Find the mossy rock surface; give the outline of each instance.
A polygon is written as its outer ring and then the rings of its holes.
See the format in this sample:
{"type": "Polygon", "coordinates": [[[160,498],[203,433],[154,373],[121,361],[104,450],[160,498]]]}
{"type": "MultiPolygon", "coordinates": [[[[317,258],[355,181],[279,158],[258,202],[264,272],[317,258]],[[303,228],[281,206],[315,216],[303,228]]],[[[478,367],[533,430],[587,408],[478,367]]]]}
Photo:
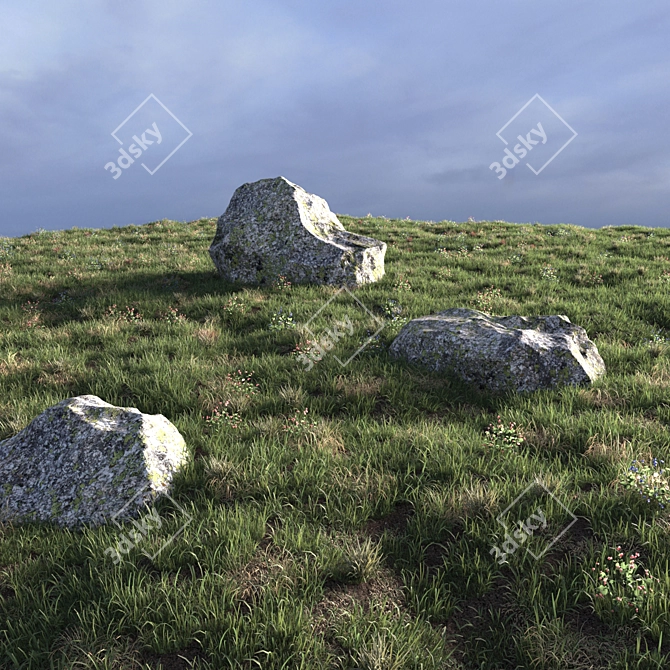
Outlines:
{"type": "Polygon", "coordinates": [[[47,409],[16,435],[0,443],[0,512],[3,518],[17,522],[29,520],[51,522],[68,527],[87,525],[97,526],[110,520],[123,520],[136,517],[145,505],[168,491],[173,475],[186,463],[188,455],[184,439],[174,425],[163,416],[143,414],[138,409],[115,407],[92,394],[67,399],[47,409]]]}
{"type": "Polygon", "coordinates": [[[249,284],[268,284],[283,275],[293,284],[326,284],[352,287],[378,281],[384,276],[385,242],[346,231],[325,200],[305,190],[282,177],[243,184],[235,192],[226,211],[218,220],[216,233],[209,250],[210,256],[221,277],[228,281],[249,284]]]}
{"type": "Polygon", "coordinates": [[[526,317],[522,316],[492,317],[478,310],[455,308],[410,321],[401,331],[390,347],[390,353],[436,372],[451,371],[466,382],[493,393],[512,391],[523,392],[555,388],[561,385],[588,385],[605,374],[605,365],[595,345],[588,337],[584,328],[571,323],[567,316],[559,315],[526,317]]]}

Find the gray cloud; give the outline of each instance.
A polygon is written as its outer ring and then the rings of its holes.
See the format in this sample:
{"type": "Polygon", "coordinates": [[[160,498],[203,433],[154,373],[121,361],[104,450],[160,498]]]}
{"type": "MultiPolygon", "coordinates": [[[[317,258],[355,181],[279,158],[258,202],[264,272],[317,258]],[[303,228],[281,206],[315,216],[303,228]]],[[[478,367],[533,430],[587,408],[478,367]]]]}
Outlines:
{"type": "Polygon", "coordinates": [[[0,235],[21,235],[38,228],[105,227],[169,218],[187,220],[223,213],[235,188],[245,182],[281,174],[327,199],[333,211],[362,216],[368,213],[428,220],[484,218],[512,221],[569,222],[595,227],[631,223],[667,227],[670,137],[666,130],[669,58],[665,44],[670,14],[662,0],[637,5],[617,0],[602,6],[570,0],[455,3],[343,0],[320,4],[299,0],[271,3],[158,1],[77,3],[64,0],[57,7],[13,0],[4,4],[0,43],[0,235]],[[537,92],[578,131],[578,137],[538,176],[519,164],[501,182],[488,167],[504,155],[497,131],[537,92]],[[152,176],[135,163],[116,181],[103,167],[119,153],[112,131],[152,92],[194,133],[190,140],[152,176]]]}

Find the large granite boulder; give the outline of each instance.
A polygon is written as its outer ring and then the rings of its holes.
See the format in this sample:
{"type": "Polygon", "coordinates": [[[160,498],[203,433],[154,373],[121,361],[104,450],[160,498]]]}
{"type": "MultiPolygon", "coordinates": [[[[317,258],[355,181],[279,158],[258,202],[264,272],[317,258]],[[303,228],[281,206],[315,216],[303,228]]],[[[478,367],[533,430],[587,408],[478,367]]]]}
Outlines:
{"type": "Polygon", "coordinates": [[[221,277],[229,281],[253,284],[266,284],[282,275],[293,283],[308,283],[356,286],[377,281],[384,276],[385,243],[346,231],[324,199],[309,193],[299,186],[282,177],[243,184],[235,191],[225,212],[218,220],[216,234],[208,252],[221,277]]]}
{"type": "Polygon", "coordinates": [[[582,327],[572,324],[568,317],[560,315],[529,317],[520,316],[494,317],[473,309],[455,308],[410,321],[400,332],[389,348],[391,355],[422,365],[436,372],[450,371],[466,382],[493,393],[511,391],[522,392],[553,388],[563,385],[587,385],[605,374],[605,365],[596,348],[582,327]]]}
{"type": "Polygon", "coordinates": [[[0,516],[7,521],[47,521],[71,528],[86,525],[96,526],[110,520],[121,521],[133,518],[149,503],[168,490],[174,473],[185,463],[188,455],[183,437],[164,416],[143,414],[138,409],[116,407],[93,395],[84,395],[67,399],[47,409],[15,436],[0,442],[0,516]]]}

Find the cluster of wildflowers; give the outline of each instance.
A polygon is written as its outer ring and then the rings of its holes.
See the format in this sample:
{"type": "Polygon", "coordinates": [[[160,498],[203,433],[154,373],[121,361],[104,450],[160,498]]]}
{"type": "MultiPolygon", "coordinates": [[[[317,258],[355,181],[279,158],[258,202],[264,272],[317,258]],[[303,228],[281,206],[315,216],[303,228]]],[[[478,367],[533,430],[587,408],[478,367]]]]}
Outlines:
{"type": "Polygon", "coordinates": [[[492,449],[507,452],[514,451],[523,444],[524,438],[520,435],[519,430],[514,422],[510,422],[509,427],[504,425],[499,414],[497,417],[497,425],[490,424],[484,433],[487,439],[486,446],[492,449]]]}
{"type": "MultiPolygon", "coordinates": [[[[468,256],[469,253],[467,245],[461,245],[457,251],[452,251],[445,247],[438,247],[435,251],[446,257],[451,257],[452,255],[461,256],[468,256]]],[[[452,238],[457,242],[464,242],[467,238],[466,232],[460,232],[452,238]]],[[[446,242],[450,242],[450,235],[447,233],[442,233],[440,238],[446,242]]]]}
{"type": "Polygon", "coordinates": [[[553,281],[558,281],[557,270],[550,265],[548,265],[543,267],[542,272],[542,278],[547,279],[553,281]]]}
{"type": "Polygon", "coordinates": [[[596,271],[589,271],[583,276],[581,280],[585,285],[594,286],[603,284],[603,279],[601,274],[596,273],[596,271]]]}
{"type": "Polygon", "coordinates": [[[29,300],[22,306],[23,310],[31,314],[33,314],[38,310],[39,306],[39,300],[34,302],[29,300]]]}
{"type": "Polygon", "coordinates": [[[114,320],[124,320],[130,323],[138,322],[142,321],[143,317],[141,313],[134,307],[126,306],[125,312],[119,312],[115,303],[114,305],[109,306],[107,310],[106,316],[110,317],[114,320]]]}
{"type": "Polygon", "coordinates": [[[218,427],[225,426],[233,429],[237,429],[244,426],[244,420],[238,411],[234,410],[232,401],[236,399],[245,398],[249,398],[258,392],[259,383],[254,383],[252,378],[253,372],[242,371],[238,369],[234,374],[227,374],[226,379],[227,385],[227,389],[232,397],[224,402],[218,402],[213,409],[212,414],[204,417],[207,424],[218,427]]]}
{"type": "Polygon", "coordinates": [[[299,343],[294,349],[292,353],[305,366],[305,370],[308,371],[312,369],[315,363],[321,361],[325,355],[325,353],[333,348],[334,344],[333,342],[324,338],[323,342],[312,340],[307,340],[303,343],[299,343]]]}
{"type": "Polygon", "coordinates": [[[510,264],[521,264],[523,261],[523,255],[521,254],[514,254],[509,257],[510,264]]]}
{"type": "Polygon", "coordinates": [[[304,340],[306,341],[297,344],[291,353],[293,356],[302,357],[306,356],[309,357],[313,350],[315,343],[311,340],[304,340]]]}
{"type": "Polygon", "coordinates": [[[160,312],[158,316],[159,320],[168,322],[169,323],[178,323],[183,321],[186,319],[185,315],[179,313],[178,309],[173,307],[169,307],[167,312],[160,312]]]}
{"type": "Polygon", "coordinates": [[[493,306],[495,301],[502,299],[501,290],[492,286],[482,292],[478,292],[477,297],[474,302],[478,309],[491,315],[493,306]]]}
{"type": "Polygon", "coordinates": [[[131,323],[136,322],[142,321],[143,317],[141,313],[134,307],[126,307],[126,311],[124,315],[125,320],[131,323]]]}
{"type": "Polygon", "coordinates": [[[598,571],[595,599],[603,602],[605,609],[612,613],[616,611],[624,614],[633,613],[638,614],[646,599],[653,590],[654,585],[659,583],[658,579],[653,577],[647,569],[643,569],[644,575],[639,574],[640,567],[636,562],[640,555],[639,553],[631,554],[626,562],[621,546],[617,546],[615,552],[617,560],[612,556],[606,556],[607,563],[602,565],[597,561],[595,567],[591,568],[592,573],[598,571]]]}
{"type": "Polygon", "coordinates": [[[134,307],[126,307],[125,312],[119,312],[115,305],[112,305],[107,308],[107,312],[106,316],[110,316],[113,319],[118,319],[132,323],[137,323],[143,320],[142,314],[134,307]]]}
{"type": "Polygon", "coordinates": [[[294,417],[288,417],[286,422],[283,427],[283,431],[289,435],[300,436],[304,435],[317,428],[318,425],[316,421],[309,421],[307,417],[308,413],[308,408],[301,411],[296,408],[294,417]]]}
{"type": "Polygon", "coordinates": [[[15,246],[8,242],[2,242],[0,245],[0,257],[4,257],[8,258],[15,255],[15,246]]]}
{"type": "Polygon", "coordinates": [[[88,268],[92,270],[104,270],[105,264],[101,259],[97,258],[88,258],[86,263],[88,268]]]}
{"type": "Polygon", "coordinates": [[[228,301],[222,308],[222,313],[227,316],[233,315],[242,314],[246,311],[246,304],[243,299],[236,295],[230,297],[228,301]]]}
{"type": "Polygon", "coordinates": [[[670,281],[670,270],[667,270],[663,271],[659,278],[659,280],[663,283],[669,283],[670,281]]]}
{"type": "Polygon", "coordinates": [[[280,307],[279,311],[273,314],[271,321],[268,327],[270,331],[279,331],[297,328],[291,311],[286,315],[280,307]]]}
{"type": "Polygon", "coordinates": [[[408,280],[404,279],[402,275],[400,275],[393,285],[393,289],[398,292],[407,291],[411,291],[412,289],[411,283],[408,280]]]}
{"type": "Polygon", "coordinates": [[[287,277],[283,275],[279,275],[272,283],[272,288],[276,290],[283,290],[291,288],[291,282],[287,280],[287,277]]]}
{"type": "Polygon", "coordinates": [[[633,460],[631,466],[625,474],[622,483],[624,488],[638,492],[647,503],[651,504],[663,511],[670,502],[670,487],[667,479],[664,475],[665,470],[661,467],[665,461],[652,458],[651,463],[647,464],[644,460],[633,460]]]}
{"type": "Polygon", "coordinates": [[[218,427],[225,426],[234,429],[239,429],[243,424],[243,420],[241,416],[238,412],[234,412],[230,406],[230,401],[226,400],[224,404],[219,403],[213,408],[212,415],[205,416],[205,421],[208,425],[218,427]]]}
{"type": "Polygon", "coordinates": [[[228,373],[226,377],[227,383],[233,393],[240,396],[249,397],[257,393],[260,383],[254,383],[252,378],[253,372],[242,371],[238,369],[234,375],[228,373]]]}
{"type": "Polygon", "coordinates": [[[452,276],[452,269],[450,268],[442,267],[437,270],[437,276],[438,276],[442,278],[448,278],[452,276]]]}
{"type": "Polygon", "coordinates": [[[669,340],[664,335],[662,330],[657,328],[652,335],[651,339],[647,340],[646,342],[651,345],[656,344],[666,344],[669,340]]]}
{"type": "Polygon", "coordinates": [[[401,317],[404,308],[399,304],[397,300],[390,299],[382,306],[381,310],[385,318],[395,324],[403,324],[408,321],[407,317],[401,317]]]}

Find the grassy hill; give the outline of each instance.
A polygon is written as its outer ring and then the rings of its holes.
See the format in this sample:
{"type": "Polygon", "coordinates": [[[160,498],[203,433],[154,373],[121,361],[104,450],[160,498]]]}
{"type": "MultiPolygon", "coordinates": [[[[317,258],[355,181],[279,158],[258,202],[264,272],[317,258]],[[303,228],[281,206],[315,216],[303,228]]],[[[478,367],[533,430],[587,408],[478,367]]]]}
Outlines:
{"type": "Polygon", "coordinates": [[[382,333],[344,367],[330,354],[307,371],[296,355],[308,345],[297,325],[306,323],[337,291],[335,287],[292,286],[280,279],[274,286],[251,288],[221,282],[208,255],[216,219],[183,223],[168,221],[104,230],[76,229],[0,239],[0,440],[12,436],[48,407],[68,397],[93,393],[109,403],[165,416],[181,431],[194,458],[168,498],[156,506],[164,523],[115,564],[106,550],[125,532],[113,525],[77,532],[35,525],[0,524],[0,666],[10,668],[175,668],[558,669],[670,667],[670,583],[667,491],[652,483],[665,481],[661,459],[670,463],[670,346],[670,230],[630,226],[599,229],[490,222],[425,222],[339,216],[346,229],[388,242],[385,279],[353,292],[365,307],[386,321],[382,333]],[[495,315],[564,314],[587,331],[606,363],[607,375],[592,386],[495,397],[389,359],[386,349],[405,320],[453,307],[471,307],[495,315]],[[521,546],[500,565],[491,550],[506,540],[498,517],[538,479],[545,487],[531,492],[549,522],[529,539],[537,559],[521,546]],[[601,567],[609,565],[607,584],[598,579],[601,567]]]}

